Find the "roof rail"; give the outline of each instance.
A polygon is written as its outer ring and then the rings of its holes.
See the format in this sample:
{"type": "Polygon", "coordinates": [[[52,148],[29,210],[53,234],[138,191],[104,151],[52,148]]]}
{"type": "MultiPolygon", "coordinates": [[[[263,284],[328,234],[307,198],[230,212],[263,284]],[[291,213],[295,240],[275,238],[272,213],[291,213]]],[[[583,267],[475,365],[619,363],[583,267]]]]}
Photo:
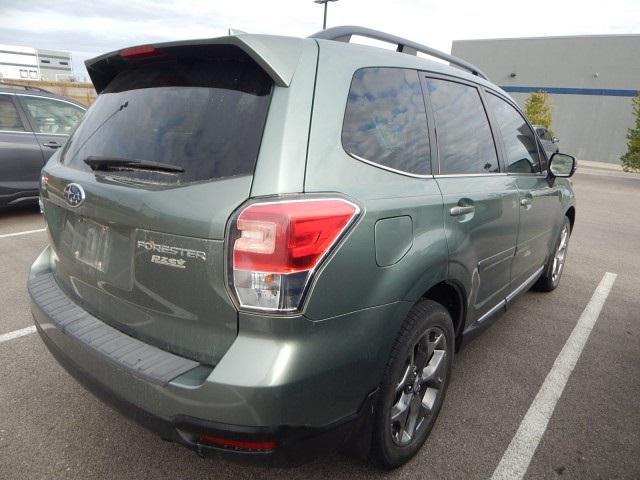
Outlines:
{"type": "Polygon", "coordinates": [[[482,71],[472,64],[461,59],[419,43],[400,37],[364,27],[356,26],[340,26],[326,29],[318,32],[310,36],[311,38],[349,42],[352,36],[355,35],[379,40],[398,46],[396,51],[407,54],[414,55],[420,52],[445,61],[464,69],[488,81],[488,78],[482,71]]]}
{"type": "Polygon", "coordinates": [[[0,88],[5,87],[20,89],[31,91],[38,91],[46,93],[52,93],[51,91],[38,87],[29,85],[25,85],[12,83],[8,83],[1,80],[0,81],[0,88]]]}

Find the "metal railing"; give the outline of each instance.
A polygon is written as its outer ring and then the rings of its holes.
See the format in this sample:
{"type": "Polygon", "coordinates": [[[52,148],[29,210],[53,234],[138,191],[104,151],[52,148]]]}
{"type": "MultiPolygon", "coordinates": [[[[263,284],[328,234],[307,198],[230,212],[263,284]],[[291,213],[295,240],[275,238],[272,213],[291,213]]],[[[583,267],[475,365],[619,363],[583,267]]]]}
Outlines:
{"type": "Polygon", "coordinates": [[[407,39],[376,30],[358,26],[339,26],[320,31],[310,36],[310,38],[349,42],[354,35],[378,40],[396,45],[396,51],[407,54],[415,55],[419,52],[448,62],[453,65],[460,67],[488,81],[488,77],[478,68],[472,64],[464,60],[430,47],[412,41],[407,39]]]}

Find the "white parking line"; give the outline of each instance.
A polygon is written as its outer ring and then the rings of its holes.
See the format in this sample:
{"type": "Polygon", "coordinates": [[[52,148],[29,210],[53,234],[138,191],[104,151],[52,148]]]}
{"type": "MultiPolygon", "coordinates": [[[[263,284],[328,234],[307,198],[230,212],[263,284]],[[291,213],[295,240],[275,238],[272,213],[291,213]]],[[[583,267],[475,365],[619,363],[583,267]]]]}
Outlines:
{"type": "Polygon", "coordinates": [[[617,276],[617,274],[606,272],[553,365],[545,380],[493,474],[491,480],[510,480],[521,479],[525,475],[534,453],[547,427],[556,405],[577,362],[603,307],[617,276]]]}
{"type": "Polygon", "coordinates": [[[0,343],[2,343],[14,339],[31,334],[36,332],[36,326],[31,326],[21,329],[17,330],[4,334],[0,335],[0,343]]]}
{"type": "Polygon", "coordinates": [[[0,234],[0,238],[5,238],[24,235],[42,232],[46,231],[46,228],[41,228],[43,229],[38,229],[19,232],[4,234],[0,234]]]}

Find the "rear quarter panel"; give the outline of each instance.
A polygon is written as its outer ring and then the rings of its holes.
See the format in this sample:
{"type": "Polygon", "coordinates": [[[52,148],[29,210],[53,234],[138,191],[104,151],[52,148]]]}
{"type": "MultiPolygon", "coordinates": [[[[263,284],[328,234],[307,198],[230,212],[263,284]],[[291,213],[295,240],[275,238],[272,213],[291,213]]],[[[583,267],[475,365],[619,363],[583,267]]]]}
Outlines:
{"type": "MultiPolygon", "coordinates": [[[[305,180],[305,192],[338,192],[349,196],[359,203],[363,210],[361,218],[334,254],[323,266],[308,297],[305,314],[310,319],[317,320],[375,306],[399,301],[414,302],[431,286],[446,278],[448,251],[444,232],[442,196],[434,178],[416,178],[392,172],[367,164],[348,155],[342,147],[341,136],[343,118],[350,86],[354,71],[362,67],[385,66],[417,69],[416,58],[407,55],[389,54],[383,50],[355,45],[347,45],[337,42],[319,41],[320,50],[305,180]],[[384,258],[400,259],[395,263],[381,261],[380,248],[389,248],[389,237],[376,239],[376,225],[380,220],[407,216],[411,219],[412,239],[408,244],[399,238],[398,251],[385,252],[384,258]]],[[[388,226],[399,225],[406,231],[406,221],[388,222],[388,226]]],[[[396,319],[398,327],[402,319],[396,319]]]]}

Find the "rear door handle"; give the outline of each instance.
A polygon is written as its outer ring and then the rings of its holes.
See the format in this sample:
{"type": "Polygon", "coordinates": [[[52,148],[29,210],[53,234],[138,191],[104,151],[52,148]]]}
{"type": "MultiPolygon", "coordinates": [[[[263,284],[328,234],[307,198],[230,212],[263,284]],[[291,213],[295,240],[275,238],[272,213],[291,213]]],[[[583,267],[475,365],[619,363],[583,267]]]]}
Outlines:
{"type": "Polygon", "coordinates": [[[44,143],[43,146],[50,148],[56,149],[61,147],[62,145],[54,141],[51,141],[44,143]]]}
{"type": "Polygon", "coordinates": [[[450,215],[453,216],[460,216],[473,213],[475,212],[475,207],[473,206],[455,206],[450,209],[450,215]]]}

